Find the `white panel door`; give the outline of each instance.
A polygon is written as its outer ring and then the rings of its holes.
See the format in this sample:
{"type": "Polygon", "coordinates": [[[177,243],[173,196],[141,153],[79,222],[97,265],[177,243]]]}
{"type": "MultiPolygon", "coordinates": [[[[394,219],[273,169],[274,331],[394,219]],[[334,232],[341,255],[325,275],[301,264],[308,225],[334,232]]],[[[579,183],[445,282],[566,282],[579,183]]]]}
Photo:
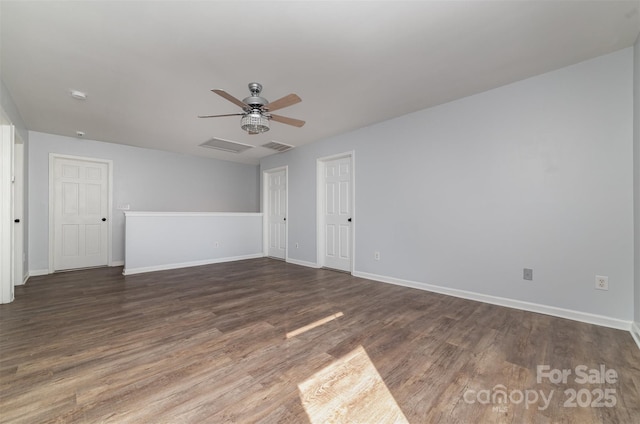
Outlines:
{"type": "Polygon", "coordinates": [[[13,217],[13,233],[14,266],[13,279],[14,285],[19,285],[24,284],[24,263],[25,259],[24,244],[24,187],[24,145],[16,142],[14,145],[14,179],[13,188],[14,192],[13,217]]]}
{"type": "Polygon", "coordinates": [[[268,201],[267,199],[268,216],[267,220],[268,224],[268,250],[267,255],[271,257],[284,259],[286,251],[286,202],[287,198],[286,175],[286,170],[277,171],[268,174],[268,201]]]}
{"type": "Polygon", "coordinates": [[[54,270],[63,270],[101,266],[106,266],[108,261],[108,186],[108,165],[104,163],[60,158],[56,158],[54,162],[54,196],[53,200],[54,216],[54,270]]]}
{"type": "Polygon", "coordinates": [[[324,266],[350,272],[351,268],[352,216],[352,190],[351,157],[346,157],[328,161],[324,163],[324,249],[324,266]]]}

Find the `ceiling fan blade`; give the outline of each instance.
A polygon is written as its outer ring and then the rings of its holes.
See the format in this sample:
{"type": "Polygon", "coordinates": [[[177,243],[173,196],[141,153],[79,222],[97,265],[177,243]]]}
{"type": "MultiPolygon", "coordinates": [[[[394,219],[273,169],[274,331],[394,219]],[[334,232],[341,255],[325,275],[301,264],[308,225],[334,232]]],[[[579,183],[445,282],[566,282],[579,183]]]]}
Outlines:
{"type": "Polygon", "coordinates": [[[244,109],[248,106],[243,102],[225,91],[221,89],[212,89],[214,90],[210,90],[215,93],[233,103],[244,109]]]}
{"type": "Polygon", "coordinates": [[[298,127],[302,127],[305,123],[305,121],[299,120],[294,118],[286,117],[280,115],[270,114],[272,120],[282,123],[298,127]]]}
{"type": "Polygon", "coordinates": [[[244,115],[244,113],[235,113],[231,114],[228,114],[214,115],[198,116],[198,118],[208,118],[219,117],[238,116],[244,115]]]}
{"type": "Polygon", "coordinates": [[[268,111],[273,111],[287,107],[302,101],[298,95],[292,93],[279,99],[269,103],[265,106],[268,111]]]}

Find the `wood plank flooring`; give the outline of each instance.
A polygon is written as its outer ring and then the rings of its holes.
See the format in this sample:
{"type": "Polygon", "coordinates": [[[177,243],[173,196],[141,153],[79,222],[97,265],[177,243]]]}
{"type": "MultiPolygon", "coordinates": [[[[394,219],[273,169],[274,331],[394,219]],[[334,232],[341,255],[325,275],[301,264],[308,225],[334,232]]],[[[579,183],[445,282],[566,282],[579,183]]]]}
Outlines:
{"type": "Polygon", "coordinates": [[[26,286],[17,287],[15,303],[0,306],[0,421],[4,423],[316,423],[325,422],[500,423],[640,423],[640,352],[627,332],[365,280],[329,270],[315,270],[265,258],[123,277],[120,268],[92,269],[31,278],[26,286]],[[575,368],[581,365],[598,370],[601,364],[617,373],[616,383],[580,383],[575,368]],[[537,381],[537,365],[572,370],[566,382],[537,381]]]}

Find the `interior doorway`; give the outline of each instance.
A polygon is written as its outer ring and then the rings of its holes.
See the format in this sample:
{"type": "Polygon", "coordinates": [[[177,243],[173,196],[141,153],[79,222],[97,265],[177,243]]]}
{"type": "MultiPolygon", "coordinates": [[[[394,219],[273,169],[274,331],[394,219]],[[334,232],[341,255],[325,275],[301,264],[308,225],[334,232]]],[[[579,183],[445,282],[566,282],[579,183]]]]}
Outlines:
{"type": "Polygon", "coordinates": [[[354,154],[349,153],[317,159],[317,177],[318,209],[317,218],[318,262],[319,266],[330,268],[351,273],[353,269],[354,243],[354,154]]]}
{"type": "Polygon", "coordinates": [[[24,148],[24,144],[15,131],[14,133],[13,166],[14,179],[13,184],[13,265],[13,285],[20,285],[25,284],[27,275],[25,271],[26,267],[25,234],[26,223],[25,220],[25,197],[24,148]]]}
{"type": "Polygon", "coordinates": [[[287,256],[287,205],[288,201],[287,194],[287,188],[288,184],[287,179],[287,167],[282,167],[265,171],[263,175],[263,189],[264,231],[264,250],[266,255],[270,257],[285,260],[287,256]]]}
{"type": "Polygon", "coordinates": [[[49,272],[93,267],[106,266],[111,262],[111,234],[112,162],[107,160],[50,154],[49,183],[50,255],[49,272]]]}

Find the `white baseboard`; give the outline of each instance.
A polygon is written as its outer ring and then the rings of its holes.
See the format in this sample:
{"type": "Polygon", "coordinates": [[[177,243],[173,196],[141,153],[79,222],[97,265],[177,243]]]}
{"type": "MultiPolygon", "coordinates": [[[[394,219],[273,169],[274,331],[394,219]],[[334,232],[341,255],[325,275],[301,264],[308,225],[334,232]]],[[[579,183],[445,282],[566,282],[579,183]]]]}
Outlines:
{"type": "Polygon", "coordinates": [[[37,276],[48,275],[49,273],[49,269],[41,269],[37,270],[29,270],[28,275],[30,277],[37,276]]]}
{"type": "Polygon", "coordinates": [[[640,323],[638,322],[632,322],[631,325],[631,334],[635,341],[639,349],[640,347],[640,323]]]}
{"type": "Polygon", "coordinates": [[[117,261],[111,261],[111,264],[108,266],[113,267],[124,266],[125,262],[124,260],[121,260],[117,261]]]}
{"type": "Polygon", "coordinates": [[[320,266],[316,263],[289,258],[286,258],[286,262],[289,263],[302,266],[313,268],[320,268],[320,266]]]}
{"type": "Polygon", "coordinates": [[[19,284],[14,284],[14,286],[18,286],[25,285],[29,277],[29,274],[28,271],[26,275],[24,275],[22,282],[18,283],[19,284]]]}
{"type": "Polygon", "coordinates": [[[377,281],[418,289],[486,303],[539,313],[573,320],[607,327],[629,331],[631,330],[631,322],[605,316],[528,302],[512,299],[499,297],[461,290],[412,281],[383,276],[362,272],[354,272],[353,275],[359,277],[377,281]]]}
{"type": "Polygon", "coordinates": [[[159,265],[147,267],[131,268],[124,268],[123,275],[127,276],[142,273],[167,270],[199,266],[214,264],[219,263],[236,261],[249,259],[260,258],[264,256],[261,252],[257,254],[253,254],[240,256],[220,258],[189,262],[159,265]]]}

